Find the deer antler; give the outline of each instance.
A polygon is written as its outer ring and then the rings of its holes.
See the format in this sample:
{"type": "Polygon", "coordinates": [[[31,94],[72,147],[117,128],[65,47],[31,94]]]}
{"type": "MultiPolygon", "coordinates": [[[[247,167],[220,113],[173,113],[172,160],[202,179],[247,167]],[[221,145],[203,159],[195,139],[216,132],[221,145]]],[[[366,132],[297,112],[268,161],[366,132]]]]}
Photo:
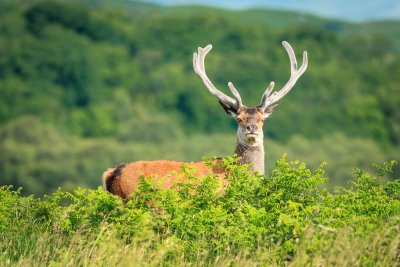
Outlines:
{"type": "Polygon", "coordinates": [[[238,110],[242,105],[242,101],[239,93],[231,82],[228,83],[229,88],[233,95],[234,95],[235,99],[231,97],[226,95],[217,89],[210,80],[207,75],[205,70],[204,59],[208,52],[212,49],[212,45],[210,44],[203,48],[199,47],[198,52],[193,54],[193,65],[195,73],[199,76],[211,94],[218,98],[221,102],[228,105],[236,110],[238,110]]]}
{"type": "Polygon", "coordinates": [[[257,106],[263,110],[263,111],[270,107],[275,106],[274,104],[284,97],[293,87],[298,79],[305,71],[307,67],[308,62],[308,58],[307,51],[303,51],[303,60],[302,64],[300,68],[297,67],[297,62],[295,54],[292,48],[288,42],[284,41],[282,43],[288,54],[290,60],[291,68],[291,74],[289,80],[283,87],[280,91],[275,92],[271,95],[270,95],[272,91],[274,86],[274,82],[271,82],[263,95],[260,104],[257,106]]]}

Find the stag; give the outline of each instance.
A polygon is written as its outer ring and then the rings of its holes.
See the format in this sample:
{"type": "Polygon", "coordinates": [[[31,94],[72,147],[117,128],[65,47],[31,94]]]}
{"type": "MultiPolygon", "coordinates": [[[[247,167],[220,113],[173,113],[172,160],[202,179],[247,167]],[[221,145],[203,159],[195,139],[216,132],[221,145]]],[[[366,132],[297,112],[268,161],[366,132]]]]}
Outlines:
{"type": "MultiPolygon", "coordinates": [[[[208,77],[205,70],[205,57],[213,47],[209,44],[204,48],[199,47],[197,53],[195,52],[193,56],[193,64],[194,70],[197,75],[202,81],[210,93],[218,99],[220,104],[228,114],[236,120],[238,124],[237,133],[237,142],[235,152],[240,158],[238,164],[249,164],[249,169],[254,172],[264,174],[265,170],[264,163],[263,126],[267,118],[272,114],[278,103],[293,87],[301,75],[305,72],[308,62],[307,52],[303,51],[303,60],[302,65],[298,68],[296,57],[292,48],[288,42],[284,41],[282,43],[289,57],[291,68],[291,73],[288,82],[278,91],[272,92],[274,88],[274,82],[270,83],[261,98],[261,102],[258,106],[250,108],[243,105],[240,94],[233,84],[229,81],[228,85],[233,97],[228,96],[217,89],[208,77]]],[[[103,185],[104,189],[123,198],[134,192],[139,183],[139,178],[142,174],[146,177],[153,177],[154,182],[161,180],[162,188],[168,188],[173,185],[177,178],[177,174],[182,173],[182,165],[188,162],[162,160],[156,161],[139,161],[128,163],[123,163],[118,166],[106,170],[103,175],[103,185]]],[[[191,163],[194,169],[198,170],[198,175],[202,176],[212,174],[217,175],[220,179],[224,179],[224,169],[216,167],[211,167],[202,161],[191,163]]]]}

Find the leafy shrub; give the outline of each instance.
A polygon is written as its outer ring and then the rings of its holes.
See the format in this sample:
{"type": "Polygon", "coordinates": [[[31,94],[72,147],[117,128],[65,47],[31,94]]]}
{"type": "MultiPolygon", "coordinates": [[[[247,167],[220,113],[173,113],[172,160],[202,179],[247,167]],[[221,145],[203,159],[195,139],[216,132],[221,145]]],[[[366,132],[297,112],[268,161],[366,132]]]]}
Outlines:
{"type": "MultiPolygon", "coordinates": [[[[331,255],[336,249],[353,239],[363,247],[365,242],[378,238],[377,233],[386,226],[391,229],[380,243],[385,254],[378,256],[378,249],[374,247],[370,259],[362,253],[348,259],[351,263],[376,264],[384,255],[386,262],[397,262],[399,254],[391,248],[400,242],[400,236],[395,230],[400,220],[399,181],[380,184],[377,180],[394,166],[393,162],[378,168],[378,175],[373,175],[358,169],[349,189],[341,188],[335,193],[330,193],[321,186],[328,180],[324,176],[323,164],[313,172],[302,163],[286,161],[285,156],[278,160],[270,177],[250,173],[246,165],[236,166],[237,157],[223,158],[223,164],[228,171],[223,184],[216,176],[199,177],[190,165],[183,167],[184,173],[190,179],[175,184],[172,188],[164,191],[143,176],[137,189],[130,197],[130,201],[124,204],[120,199],[102,190],[77,189],[71,193],[59,191],[42,199],[19,196],[20,190],[12,191],[10,187],[1,187],[0,200],[4,203],[0,210],[0,240],[7,244],[3,249],[4,255],[0,257],[0,262],[7,260],[17,261],[35,252],[35,246],[41,242],[38,233],[43,233],[50,240],[58,240],[59,251],[48,257],[57,262],[77,237],[92,248],[84,258],[106,245],[109,240],[121,240],[129,247],[144,249],[157,263],[168,264],[202,261],[209,264],[218,262],[224,257],[224,262],[238,257],[246,261],[267,262],[274,264],[282,264],[286,261],[301,263],[313,263],[321,261],[322,250],[331,255]]],[[[329,263],[334,259],[326,259],[329,263]]]]}

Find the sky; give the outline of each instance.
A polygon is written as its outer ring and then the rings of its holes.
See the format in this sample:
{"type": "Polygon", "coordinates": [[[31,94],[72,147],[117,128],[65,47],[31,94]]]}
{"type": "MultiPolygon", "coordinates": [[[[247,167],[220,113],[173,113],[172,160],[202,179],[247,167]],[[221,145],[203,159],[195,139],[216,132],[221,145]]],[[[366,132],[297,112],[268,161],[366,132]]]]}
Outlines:
{"type": "Polygon", "coordinates": [[[352,21],[359,21],[383,19],[395,19],[400,20],[400,0],[239,0],[235,1],[221,0],[143,0],[146,2],[151,2],[168,5],[189,4],[200,4],[235,9],[251,8],[255,7],[270,8],[285,9],[304,12],[330,18],[337,18],[352,21]]]}

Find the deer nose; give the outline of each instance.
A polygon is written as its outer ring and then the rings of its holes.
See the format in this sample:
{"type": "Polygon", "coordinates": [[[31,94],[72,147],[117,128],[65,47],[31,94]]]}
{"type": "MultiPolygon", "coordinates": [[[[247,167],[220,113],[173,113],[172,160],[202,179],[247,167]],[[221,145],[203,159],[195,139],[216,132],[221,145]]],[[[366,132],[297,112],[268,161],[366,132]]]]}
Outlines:
{"type": "Polygon", "coordinates": [[[258,127],[257,125],[253,124],[249,125],[247,125],[246,128],[249,132],[253,133],[257,131],[258,127]]]}

